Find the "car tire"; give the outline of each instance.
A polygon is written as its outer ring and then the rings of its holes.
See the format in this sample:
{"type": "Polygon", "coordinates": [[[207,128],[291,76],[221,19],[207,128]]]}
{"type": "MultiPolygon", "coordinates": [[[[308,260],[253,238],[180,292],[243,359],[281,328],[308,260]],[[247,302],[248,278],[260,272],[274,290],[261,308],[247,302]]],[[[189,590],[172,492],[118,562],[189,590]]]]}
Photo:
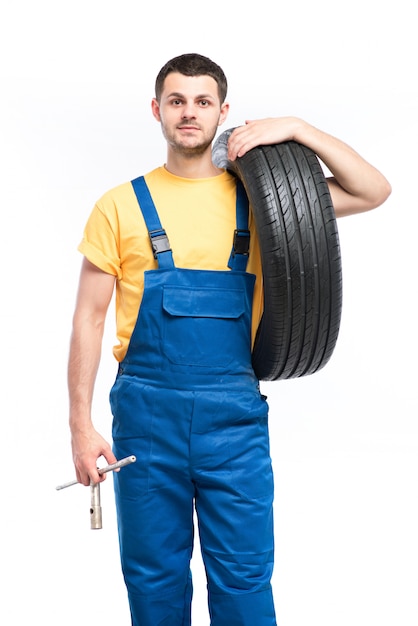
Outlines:
{"type": "Polygon", "coordinates": [[[335,215],[327,182],[317,156],[307,147],[292,141],[272,145],[258,146],[232,162],[227,158],[227,144],[232,128],[219,135],[213,146],[213,162],[219,167],[226,168],[242,181],[251,205],[260,246],[263,278],[264,310],[256,336],[252,353],[253,367],[259,380],[277,380],[301,377],[315,373],[327,364],[334,350],[339,332],[342,307],[342,271],[339,239],[335,215]]]}

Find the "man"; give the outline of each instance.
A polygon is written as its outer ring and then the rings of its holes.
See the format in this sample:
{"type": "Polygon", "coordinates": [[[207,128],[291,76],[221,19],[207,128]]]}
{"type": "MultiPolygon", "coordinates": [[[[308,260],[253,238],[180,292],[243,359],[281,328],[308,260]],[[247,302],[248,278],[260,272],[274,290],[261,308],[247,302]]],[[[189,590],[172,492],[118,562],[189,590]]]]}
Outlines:
{"type": "MultiPolygon", "coordinates": [[[[84,255],[71,340],[68,376],[73,457],[78,481],[85,485],[105,479],[97,473],[97,459],[102,455],[109,464],[125,456],[136,454],[137,462],[114,476],[121,558],[134,626],[186,626],[190,623],[192,587],[190,565],[193,543],[193,506],[197,512],[201,547],[208,580],[208,599],[212,626],[273,626],[276,622],[270,581],[273,567],[273,481],[268,441],[267,404],[251,366],[251,345],[262,310],[261,270],[257,238],[249,216],[250,241],[249,256],[230,252],[237,219],[246,222],[248,208],[233,176],[212,164],[211,146],[218,127],[226,120],[229,106],[226,102],[227,81],[221,68],[203,56],[189,53],[171,60],[160,71],[152,104],[153,117],[160,123],[167,145],[166,165],[106,193],[93,208],[79,248],[84,255]],[[118,345],[113,350],[120,367],[111,392],[113,450],[93,427],[91,411],[94,383],[99,363],[105,318],[115,285],[118,345]]],[[[309,146],[334,174],[328,182],[337,217],[369,210],[386,201],[391,189],[384,176],[344,143],[301,120],[289,117],[249,121],[231,134],[228,149],[231,161],[258,145],[293,140],[309,146]]]]}

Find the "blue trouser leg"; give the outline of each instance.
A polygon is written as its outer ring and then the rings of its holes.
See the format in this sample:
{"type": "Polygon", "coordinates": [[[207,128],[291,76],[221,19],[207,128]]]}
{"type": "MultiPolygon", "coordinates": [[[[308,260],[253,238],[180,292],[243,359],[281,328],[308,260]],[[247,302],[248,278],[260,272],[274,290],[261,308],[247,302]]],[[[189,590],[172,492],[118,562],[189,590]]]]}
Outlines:
{"type": "Polygon", "coordinates": [[[129,600],[132,626],[191,626],[191,611],[192,589],[191,576],[187,586],[181,595],[177,590],[170,593],[159,594],[152,596],[150,594],[144,595],[139,595],[129,591],[129,600]]]}
{"type": "Polygon", "coordinates": [[[191,616],[192,583],[190,569],[193,541],[193,517],[192,502],[193,485],[186,487],[177,481],[165,489],[160,489],[131,500],[117,494],[117,504],[119,519],[123,518],[119,525],[122,565],[128,592],[133,626],[190,626],[191,616]]]}
{"type": "Polygon", "coordinates": [[[195,410],[200,416],[196,419],[192,438],[195,461],[196,503],[202,554],[208,579],[209,605],[212,626],[274,626],[276,622],[270,581],[273,569],[274,554],[273,531],[273,482],[270,458],[266,406],[255,394],[229,392],[195,399],[195,410]]]}
{"type": "Polygon", "coordinates": [[[229,494],[217,494],[210,490],[204,490],[204,495],[199,492],[197,499],[201,548],[208,579],[209,605],[212,626],[271,626],[276,625],[272,591],[270,582],[273,568],[273,554],[271,496],[251,501],[231,490],[229,494]],[[231,521],[230,514],[237,522],[235,526],[231,521]],[[240,507],[244,513],[239,513],[240,507]],[[228,495],[231,500],[227,503],[228,495]]]}
{"type": "Polygon", "coordinates": [[[128,422],[123,415],[118,418],[114,436],[114,450],[118,459],[133,453],[138,460],[128,468],[132,471],[122,471],[114,475],[122,567],[129,597],[133,626],[190,626],[191,600],[192,591],[190,565],[193,546],[193,517],[194,485],[190,479],[188,459],[190,422],[190,401],[186,393],[174,392],[168,397],[159,390],[138,384],[130,386],[123,396],[129,400],[130,414],[141,416],[135,427],[125,426],[128,422]]]}

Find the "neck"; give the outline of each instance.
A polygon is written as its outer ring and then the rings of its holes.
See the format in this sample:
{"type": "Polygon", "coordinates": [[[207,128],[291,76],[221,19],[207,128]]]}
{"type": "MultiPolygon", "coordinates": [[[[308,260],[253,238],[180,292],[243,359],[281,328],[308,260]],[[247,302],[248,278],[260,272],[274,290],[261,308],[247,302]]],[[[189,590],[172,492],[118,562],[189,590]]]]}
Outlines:
{"type": "Polygon", "coordinates": [[[168,171],[174,175],[185,178],[208,178],[217,176],[223,172],[223,170],[215,166],[212,161],[212,154],[210,150],[204,155],[197,157],[187,157],[168,151],[167,157],[167,161],[165,166],[168,171]]]}

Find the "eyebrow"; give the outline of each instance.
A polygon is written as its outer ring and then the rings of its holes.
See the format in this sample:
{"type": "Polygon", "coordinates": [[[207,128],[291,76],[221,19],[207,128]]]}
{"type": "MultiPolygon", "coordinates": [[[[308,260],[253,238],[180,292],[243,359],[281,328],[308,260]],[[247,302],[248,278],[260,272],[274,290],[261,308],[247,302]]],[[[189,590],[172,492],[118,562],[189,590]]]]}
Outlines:
{"type": "MultiPolygon", "coordinates": [[[[177,98],[183,98],[187,97],[183,94],[179,92],[172,92],[168,94],[167,94],[166,98],[176,97],[177,98]]],[[[215,99],[214,95],[208,94],[199,94],[194,98],[197,99],[215,99]]]]}

